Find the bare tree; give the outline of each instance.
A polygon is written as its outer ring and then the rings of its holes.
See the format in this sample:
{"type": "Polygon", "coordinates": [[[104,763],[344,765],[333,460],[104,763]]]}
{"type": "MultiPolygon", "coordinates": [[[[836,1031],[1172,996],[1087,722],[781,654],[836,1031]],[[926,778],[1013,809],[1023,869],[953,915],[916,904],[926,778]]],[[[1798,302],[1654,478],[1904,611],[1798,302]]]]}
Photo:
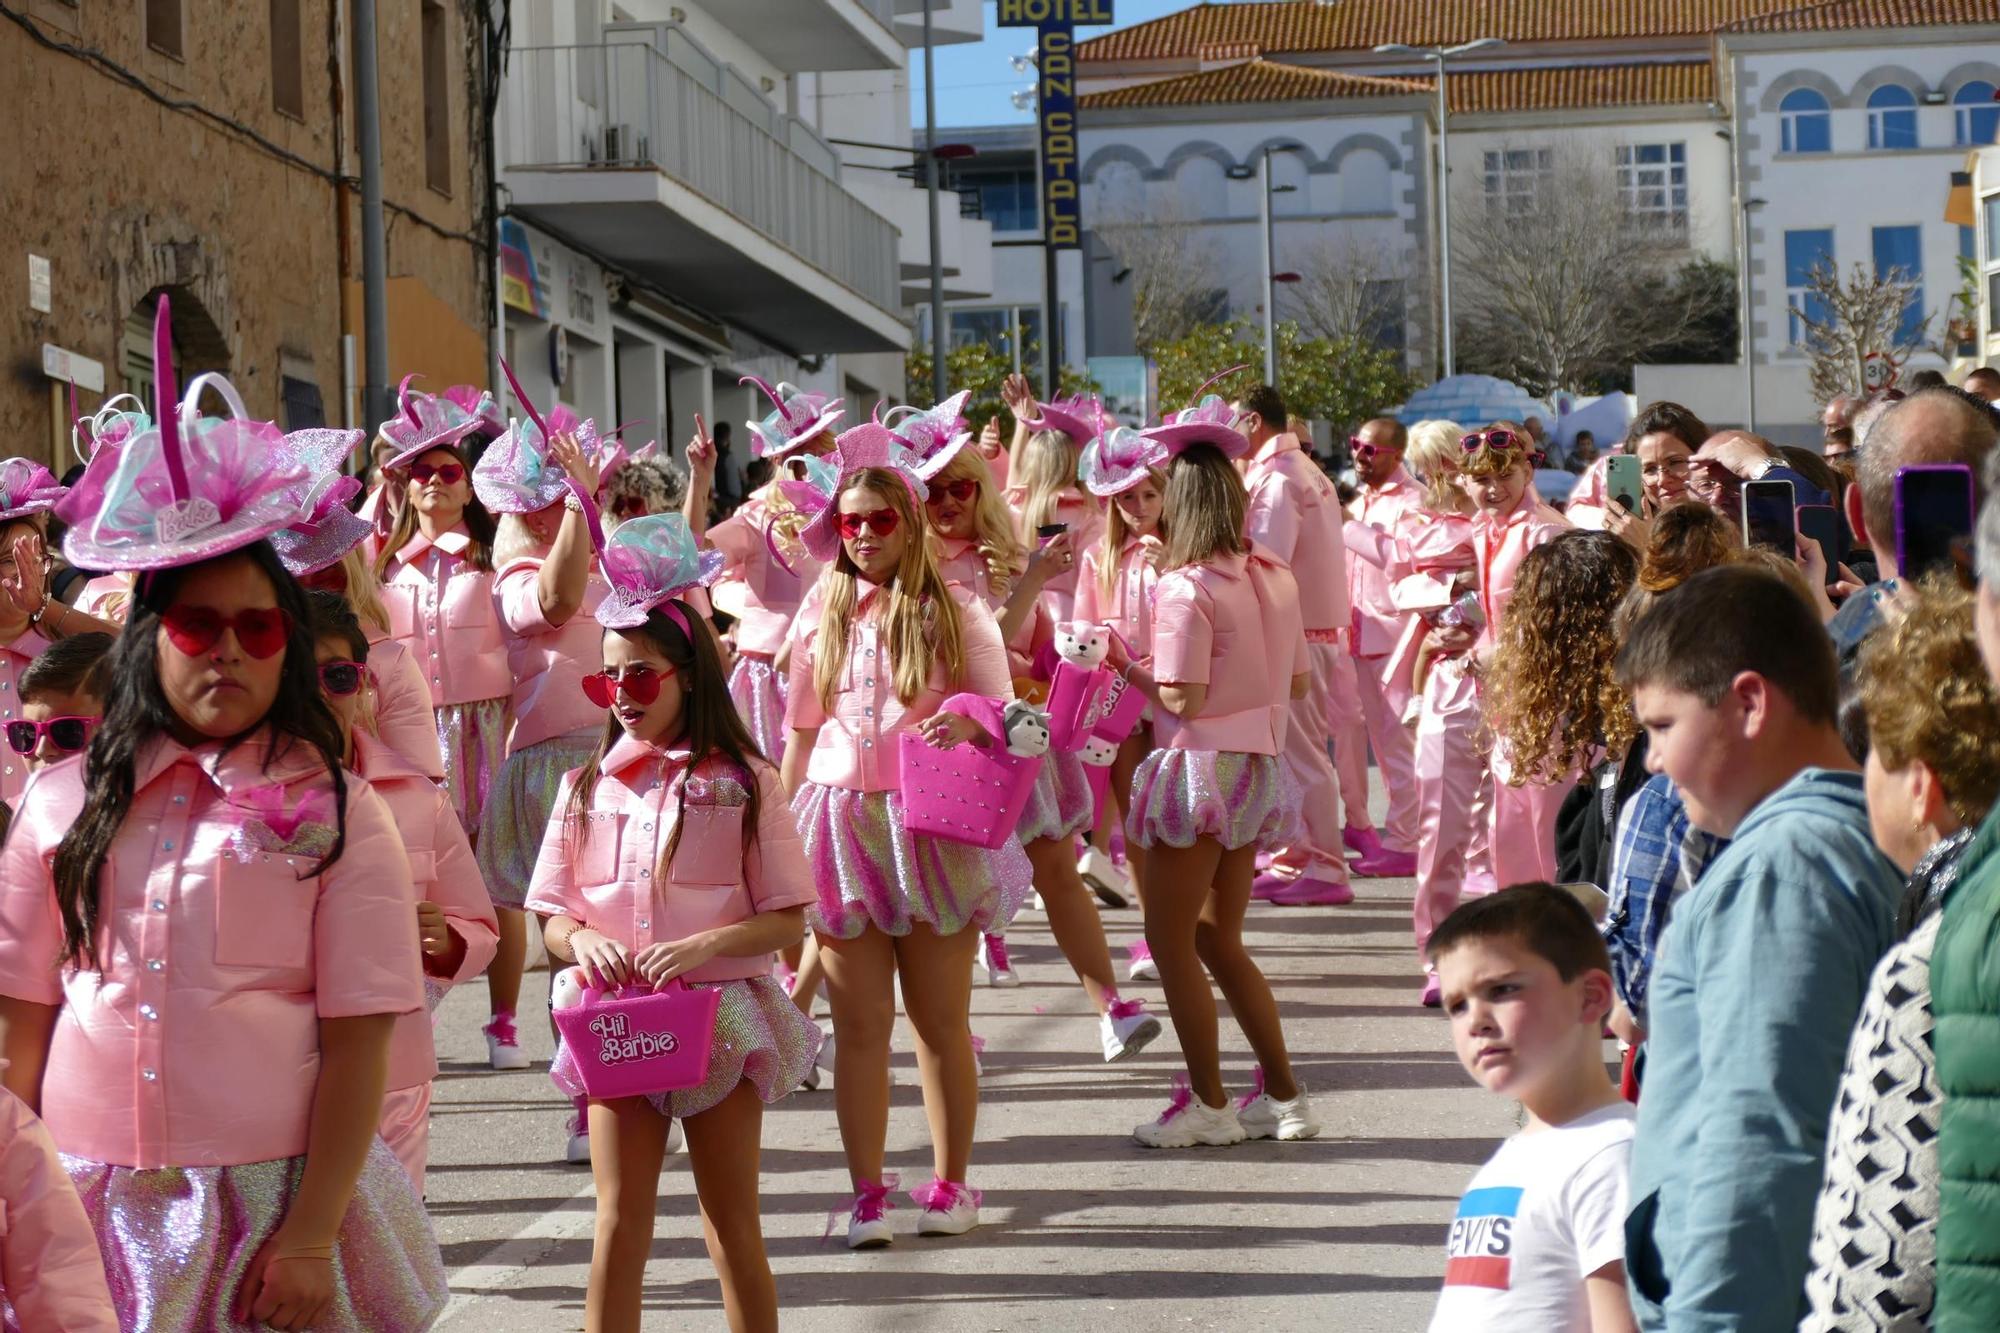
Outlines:
{"type": "Polygon", "coordinates": [[[1122,266],[1131,272],[1134,345],[1142,352],[1186,336],[1194,327],[1217,320],[1225,287],[1215,244],[1202,225],[1188,218],[1175,203],[1150,202],[1126,207],[1094,225],[1098,236],[1122,266]]]}
{"type": "Polygon", "coordinates": [[[1387,330],[1406,326],[1414,285],[1402,256],[1385,245],[1347,235],[1322,235],[1305,246],[1290,265],[1300,277],[1283,291],[1281,315],[1296,320],[1308,335],[1338,343],[1377,344],[1387,330]]]}
{"type": "Polygon", "coordinates": [[[1837,395],[1865,393],[1866,361],[1875,354],[1884,357],[1891,367],[1900,367],[1913,353],[1933,346],[1929,333],[1934,317],[1919,317],[1905,325],[1906,313],[1921,289],[1921,279],[1912,280],[1898,268],[1880,276],[1857,261],[1843,283],[1836,265],[1823,259],[1810,271],[1804,301],[1789,308],[1803,329],[1800,341],[1811,357],[1810,379],[1816,402],[1828,402],[1837,395]]]}
{"type": "Polygon", "coordinates": [[[1592,152],[1574,142],[1499,150],[1454,201],[1454,331],[1461,368],[1481,370],[1518,381],[1535,393],[1584,389],[1598,379],[1619,376],[1655,351],[1675,344],[1716,313],[1715,303],[1727,296],[1712,283],[1675,281],[1675,271],[1690,260],[1686,212],[1671,208],[1671,193],[1620,179],[1620,166],[1603,147],[1592,152]]]}

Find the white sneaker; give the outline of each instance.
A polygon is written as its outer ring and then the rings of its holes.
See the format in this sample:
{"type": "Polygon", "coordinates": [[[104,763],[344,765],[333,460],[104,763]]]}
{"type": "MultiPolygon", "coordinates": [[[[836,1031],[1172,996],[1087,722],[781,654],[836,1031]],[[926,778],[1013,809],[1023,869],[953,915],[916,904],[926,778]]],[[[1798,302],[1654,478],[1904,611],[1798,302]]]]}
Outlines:
{"type": "Polygon", "coordinates": [[[1141,1000],[1114,1000],[1110,1009],[1100,1017],[1100,1032],[1104,1058],[1108,1064],[1135,1055],[1162,1033],[1162,1026],[1159,1019],[1145,1012],[1141,1000]]]}
{"type": "Polygon", "coordinates": [[[1129,960],[1127,970],[1128,980],[1159,980],[1159,973],[1147,943],[1142,939],[1132,943],[1127,946],[1129,960]]]}
{"type": "Polygon", "coordinates": [[[807,1069],[800,1086],[807,1091],[815,1091],[832,1079],[834,1068],[834,1036],[827,1027],[821,1027],[822,1043],[812,1065],[807,1069]]]}
{"type": "Polygon", "coordinates": [[[589,1165],[592,1159],[586,1116],[580,1113],[569,1118],[567,1124],[569,1131],[566,1152],[566,1162],[572,1165],[589,1165]]]}
{"type": "Polygon", "coordinates": [[[979,966],[986,972],[989,985],[998,988],[1011,988],[1019,986],[1020,981],[1011,966],[1004,937],[996,933],[982,934],[978,955],[979,966]]]}
{"type": "Polygon", "coordinates": [[[918,1234],[926,1236],[958,1235],[966,1233],[979,1225],[980,1193],[957,1183],[935,1180],[928,1189],[916,1192],[924,1197],[924,1209],[919,1222],[918,1234]]]}
{"type": "Polygon", "coordinates": [[[1128,895],[1131,891],[1131,881],[1129,875],[1117,865],[1110,855],[1094,847],[1088,847],[1076,863],[1080,878],[1089,886],[1104,905],[1114,908],[1128,907],[1128,895]]]}
{"type": "Polygon", "coordinates": [[[1196,1146],[1227,1146],[1242,1142],[1247,1136],[1238,1121],[1234,1106],[1227,1104],[1220,1108],[1208,1107],[1183,1085],[1177,1089],[1173,1100],[1162,1116],[1134,1128],[1134,1137],[1141,1145],[1156,1148],[1184,1148],[1196,1146]]]}
{"type": "Polygon", "coordinates": [[[1249,1139],[1273,1139],[1288,1141],[1312,1139],[1320,1133],[1321,1126],[1313,1112],[1306,1090],[1301,1086],[1296,1097],[1288,1101],[1279,1101],[1262,1090],[1261,1070],[1256,1087],[1236,1103],[1238,1122],[1249,1139]]]}
{"type": "Polygon", "coordinates": [[[889,1200],[890,1190],[894,1188],[896,1178],[892,1175],[881,1183],[863,1188],[854,1197],[848,1220],[847,1243],[850,1250],[871,1250],[885,1248],[893,1242],[893,1232],[886,1213],[894,1206],[889,1200]]]}
{"type": "Polygon", "coordinates": [[[514,1016],[510,1014],[493,1015],[483,1030],[487,1043],[490,1067],[495,1070],[520,1070],[529,1068],[531,1064],[530,1056],[519,1046],[514,1016]]]}

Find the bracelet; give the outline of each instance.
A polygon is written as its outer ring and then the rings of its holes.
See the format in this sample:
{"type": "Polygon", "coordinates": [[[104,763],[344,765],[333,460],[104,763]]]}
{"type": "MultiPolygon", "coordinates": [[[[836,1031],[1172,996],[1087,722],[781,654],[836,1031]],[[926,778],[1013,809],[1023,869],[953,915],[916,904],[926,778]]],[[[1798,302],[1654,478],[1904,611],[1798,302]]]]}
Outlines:
{"type": "Polygon", "coordinates": [[[329,1243],[324,1245],[287,1247],[273,1254],[271,1260],[276,1261],[295,1259],[314,1259],[328,1262],[332,1261],[335,1245],[329,1243]]]}
{"type": "Polygon", "coordinates": [[[564,508],[570,512],[581,513],[583,509],[582,501],[574,491],[566,491],[563,500],[564,508]]]}

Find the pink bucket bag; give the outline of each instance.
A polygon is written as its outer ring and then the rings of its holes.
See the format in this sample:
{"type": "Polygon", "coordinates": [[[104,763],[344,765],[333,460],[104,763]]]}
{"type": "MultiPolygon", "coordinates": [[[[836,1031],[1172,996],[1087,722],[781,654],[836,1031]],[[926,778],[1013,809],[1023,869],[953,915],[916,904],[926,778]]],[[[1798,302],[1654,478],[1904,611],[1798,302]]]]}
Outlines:
{"type": "Polygon", "coordinates": [[[945,750],[931,745],[914,729],[899,735],[902,793],[907,827],[911,832],[995,850],[1013,835],[1041,769],[1044,756],[1011,753],[1000,746],[1004,739],[999,706],[992,700],[962,693],[947,700],[942,708],[969,717],[994,736],[995,745],[963,743],[945,750]]]}
{"type": "Polygon", "coordinates": [[[554,1011],[554,1018],[587,1095],[601,1099],[646,1096],[698,1086],[707,1080],[721,989],[693,988],[677,977],[658,990],[630,985],[613,994],[588,985],[579,1005],[554,1011]]]}

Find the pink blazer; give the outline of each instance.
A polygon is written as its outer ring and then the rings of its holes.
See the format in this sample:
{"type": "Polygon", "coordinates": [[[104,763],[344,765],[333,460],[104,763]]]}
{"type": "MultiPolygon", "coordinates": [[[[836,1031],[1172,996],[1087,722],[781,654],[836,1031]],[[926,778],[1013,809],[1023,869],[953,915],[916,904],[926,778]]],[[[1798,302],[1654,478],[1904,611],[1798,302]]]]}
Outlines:
{"type": "Polygon", "coordinates": [[[510,697],[513,685],[492,593],[492,573],[463,564],[460,558],[471,540],[462,528],[442,534],[434,544],[419,533],[397,552],[395,564],[383,590],[392,636],[404,645],[427,676],[435,704],[440,707],[510,697]]]}
{"type": "Polygon", "coordinates": [[[369,671],[375,690],[376,730],[381,739],[431,777],[441,780],[445,775],[431,688],[405,643],[370,629],[369,671]]]}
{"type": "MultiPolygon", "coordinates": [[[[746,775],[715,758],[691,769],[688,751],[663,749],[624,735],[607,751],[586,817],[579,822],[570,812],[571,793],[581,769],[565,774],[528,889],[526,910],[569,917],[606,933],[636,952],[654,943],[678,941],[767,912],[808,905],[816,896],[793,817],[774,768],[760,761],[752,763],[758,796],[758,822],[745,846],[746,775]],[[685,824],[671,865],[661,864],[674,828],[685,824]]],[[[772,959],[767,956],[717,957],[686,975],[690,981],[713,983],[768,974],[772,959]]]]}
{"type": "Polygon", "coordinates": [[[727,574],[745,584],[745,605],[734,630],[738,651],[769,658],[777,655],[805,596],[819,576],[822,566],[796,542],[784,554],[790,570],[773,557],[764,532],[771,513],[762,496],[751,496],[729,518],[707,530],[704,541],[725,556],[727,574]]]}
{"type": "Polygon", "coordinates": [[[1482,648],[1496,642],[1502,618],[1511,599],[1515,577],[1528,552],[1571,527],[1561,514],[1540,500],[1532,484],[1525,489],[1517,506],[1503,516],[1482,512],[1474,516],[1474,551],[1478,562],[1480,598],[1487,622],[1479,640],[1482,648]]]}
{"type": "Polygon", "coordinates": [[[1250,555],[1222,555],[1203,563],[1169,571],[1161,576],[1154,618],[1154,677],[1162,684],[1202,684],[1209,688],[1201,713],[1190,719],[1174,719],[1162,709],[1155,721],[1163,747],[1270,755],[1281,753],[1290,706],[1291,678],[1310,669],[1296,583],[1288,568],[1254,545],[1250,555]]]}
{"type": "MultiPolygon", "coordinates": [[[[1101,543],[1105,519],[1101,502],[1073,488],[1059,497],[1052,522],[1068,523],[1073,550],[1079,554],[1101,543]]],[[[1076,565],[1055,575],[1043,588],[1042,599],[1054,622],[1063,623],[1073,619],[1081,559],[1076,565]]],[[[1004,496],[1018,523],[1027,492],[1024,486],[1005,487],[1004,496]]],[[[1021,531],[1020,538],[1032,552],[1041,543],[1035,531],[1021,531]]]]}
{"type": "MultiPolygon", "coordinates": [[[[997,623],[1004,610],[1005,602],[995,593],[988,564],[973,541],[932,537],[932,549],[940,571],[948,583],[973,594],[991,611],[997,623]]],[[[1016,678],[1027,677],[1038,650],[1053,639],[1054,625],[1044,601],[1038,599],[1007,646],[1010,674],[1016,678]]]]}
{"type": "Polygon", "coordinates": [[[1344,536],[1350,558],[1347,567],[1356,634],[1352,650],[1357,657],[1385,657],[1396,645],[1407,617],[1395,607],[1389,591],[1398,578],[1410,571],[1407,564],[1399,561],[1397,543],[1406,542],[1424,520],[1422,487],[1400,465],[1388,481],[1375,488],[1364,488],[1351,505],[1344,536]]]}
{"type": "Polygon", "coordinates": [[[594,568],[587,581],[582,607],[561,626],[552,626],[542,612],[538,588],[543,557],[525,557],[511,561],[495,574],[494,595],[506,647],[508,669],[512,676],[510,754],[555,737],[602,728],[606,715],[582,694],[581,678],[601,669],[603,629],[594,614],[610,589],[594,568]]]}
{"type": "Polygon", "coordinates": [[[50,1136],[28,1107],[11,1093],[0,1088],[0,1294],[10,1303],[19,1327],[32,1333],[120,1333],[99,1249],[86,1214],[50,1136]]]}
{"type": "Polygon", "coordinates": [[[1268,441],[1252,460],[1244,476],[1249,499],[1244,530],[1249,539],[1294,570],[1308,573],[1298,581],[1297,596],[1306,631],[1320,634],[1351,629],[1345,553],[1341,533],[1344,518],[1335,486],[1301,449],[1294,435],[1282,434],[1268,441]]]}
{"type": "Polygon", "coordinates": [[[1083,555],[1075,609],[1075,620],[1110,625],[1125,641],[1134,659],[1142,661],[1151,656],[1153,631],[1153,602],[1159,574],[1146,556],[1141,538],[1128,538],[1120,553],[1112,593],[1107,598],[1102,590],[1103,542],[1091,547],[1083,555]]]}

